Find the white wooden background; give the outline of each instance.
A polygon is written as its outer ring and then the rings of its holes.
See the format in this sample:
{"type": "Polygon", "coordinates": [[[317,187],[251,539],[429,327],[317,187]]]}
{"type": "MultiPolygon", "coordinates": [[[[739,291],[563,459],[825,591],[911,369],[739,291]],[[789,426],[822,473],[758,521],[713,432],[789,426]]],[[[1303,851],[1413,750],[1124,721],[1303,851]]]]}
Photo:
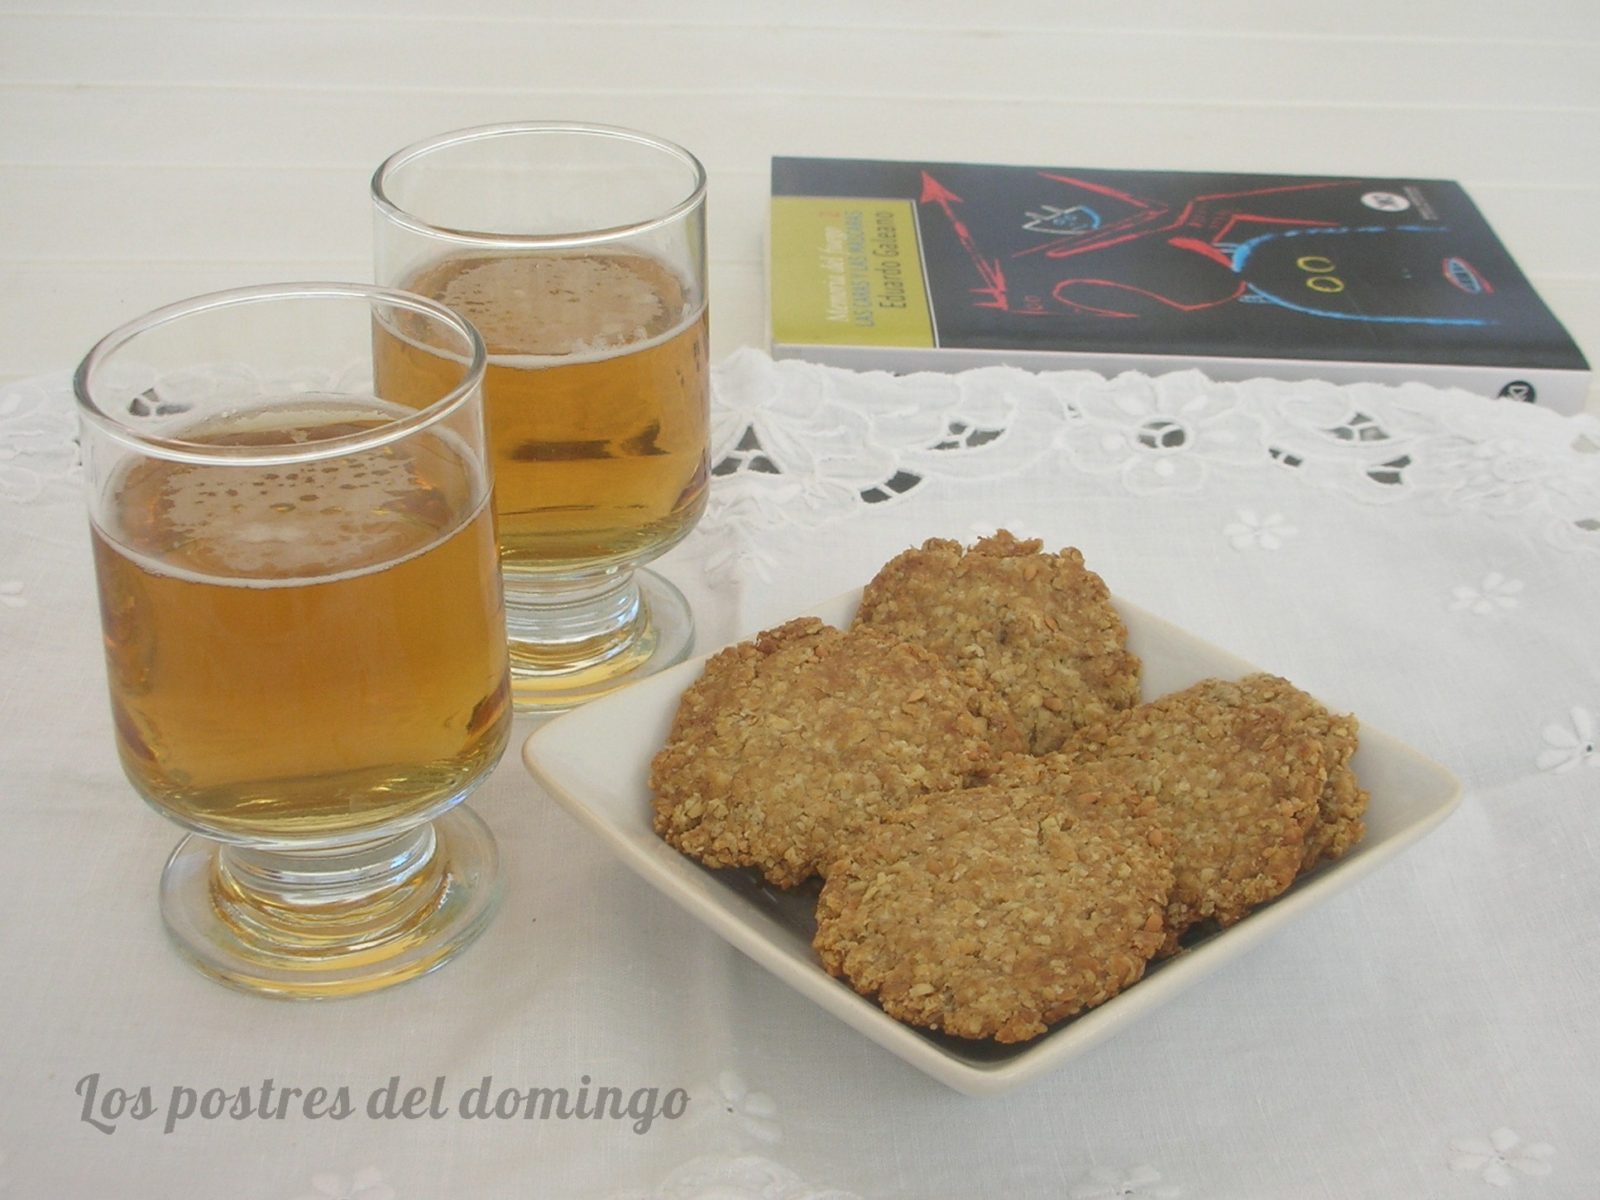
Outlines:
{"type": "Polygon", "coordinates": [[[370,271],[367,178],[393,148],[446,128],[517,118],[585,119],[650,128],[696,150],[710,171],[715,355],[765,341],[763,241],[768,157],[775,153],[991,160],[1089,166],[1409,174],[1462,180],[1592,361],[1600,365],[1600,8],[1593,0],[1136,0],[1001,4],[977,0],[679,0],[657,5],[599,0],[0,0],[0,381],[70,367],[99,334],[152,306],[209,289],[290,278],[368,278],[370,271]]]}

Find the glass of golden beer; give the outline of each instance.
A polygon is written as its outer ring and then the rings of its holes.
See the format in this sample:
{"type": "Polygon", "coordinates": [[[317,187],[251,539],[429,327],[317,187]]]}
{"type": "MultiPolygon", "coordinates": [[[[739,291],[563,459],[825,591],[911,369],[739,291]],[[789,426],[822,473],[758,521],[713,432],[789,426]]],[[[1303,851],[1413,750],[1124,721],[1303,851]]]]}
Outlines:
{"type": "MultiPolygon", "coordinates": [[[[688,151],[649,135],[616,127],[525,122],[467,129],[414,144],[385,160],[374,176],[377,282],[434,298],[473,321],[487,345],[485,392],[496,484],[494,504],[505,589],[514,703],[519,711],[559,711],[683,659],[692,641],[693,619],[683,594],[658,573],[640,568],[684,538],[704,511],[708,482],[708,393],[704,169],[688,151]]],[[[439,365],[435,353],[399,332],[378,347],[378,376],[396,394],[430,386],[439,365]]]]}
{"type": "Polygon", "coordinates": [[[161,309],[108,335],[86,356],[75,377],[115,738],[127,778],[155,809],[189,830],[162,874],[162,915],[177,947],[206,974],[249,991],[296,997],[342,996],[394,984],[439,966],[485,928],[499,895],[495,844],[484,823],[460,803],[498,762],[511,724],[508,667],[481,396],[484,348],[471,324],[427,299],[365,285],[299,284],[221,292],[161,309]],[[393,393],[374,379],[374,349],[400,330],[435,357],[431,377],[393,393]]]}

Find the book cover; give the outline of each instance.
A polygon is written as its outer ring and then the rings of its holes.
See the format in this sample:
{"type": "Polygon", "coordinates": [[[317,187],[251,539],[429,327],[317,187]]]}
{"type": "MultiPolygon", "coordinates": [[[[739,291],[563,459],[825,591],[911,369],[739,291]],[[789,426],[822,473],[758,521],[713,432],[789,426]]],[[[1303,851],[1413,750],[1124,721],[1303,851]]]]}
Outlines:
{"type": "Polygon", "coordinates": [[[1219,379],[1261,376],[1398,383],[1408,378],[1580,411],[1588,390],[1588,363],[1462,188],[1450,181],[1055,168],[789,157],[772,160],[771,277],[772,353],[858,367],[945,370],[1001,361],[1024,367],[1162,371],[1196,367],[1219,379]]]}

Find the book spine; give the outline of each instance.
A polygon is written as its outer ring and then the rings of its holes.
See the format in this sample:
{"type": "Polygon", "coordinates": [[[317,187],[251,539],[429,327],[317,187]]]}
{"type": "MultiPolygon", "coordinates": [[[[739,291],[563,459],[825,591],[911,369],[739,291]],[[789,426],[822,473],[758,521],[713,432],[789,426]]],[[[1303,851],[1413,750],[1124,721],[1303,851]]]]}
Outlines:
{"type": "Polygon", "coordinates": [[[1353,362],[1328,360],[1260,359],[1057,351],[1028,351],[774,343],[770,349],[774,359],[793,358],[855,370],[883,370],[899,374],[921,371],[954,372],[976,367],[1004,365],[1032,371],[1087,370],[1109,377],[1128,371],[1157,375],[1195,369],[1216,382],[1240,382],[1258,377],[1293,382],[1318,380],[1337,385],[1372,383],[1394,386],[1410,383],[1456,389],[1483,396],[1536,404],[1570,416],[1585,410],[1591,386],[1591,371],[1424,363],[1353,362]]]}

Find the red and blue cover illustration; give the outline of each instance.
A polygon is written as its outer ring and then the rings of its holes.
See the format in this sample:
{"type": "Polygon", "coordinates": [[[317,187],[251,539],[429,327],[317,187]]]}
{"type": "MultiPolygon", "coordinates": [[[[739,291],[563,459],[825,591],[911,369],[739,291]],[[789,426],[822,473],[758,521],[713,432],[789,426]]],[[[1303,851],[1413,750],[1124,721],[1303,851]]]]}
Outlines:
{"type": "Polygon", "coordinates": [[[881,199],[911,206],[934,347],[973,350],[1050,350],[1208,358],[1301,359],[1588,371],[1584,357],[1459,184],[1440,180],[1288,176],[777,157],[772,164],[772,196],[881,199]]]}

